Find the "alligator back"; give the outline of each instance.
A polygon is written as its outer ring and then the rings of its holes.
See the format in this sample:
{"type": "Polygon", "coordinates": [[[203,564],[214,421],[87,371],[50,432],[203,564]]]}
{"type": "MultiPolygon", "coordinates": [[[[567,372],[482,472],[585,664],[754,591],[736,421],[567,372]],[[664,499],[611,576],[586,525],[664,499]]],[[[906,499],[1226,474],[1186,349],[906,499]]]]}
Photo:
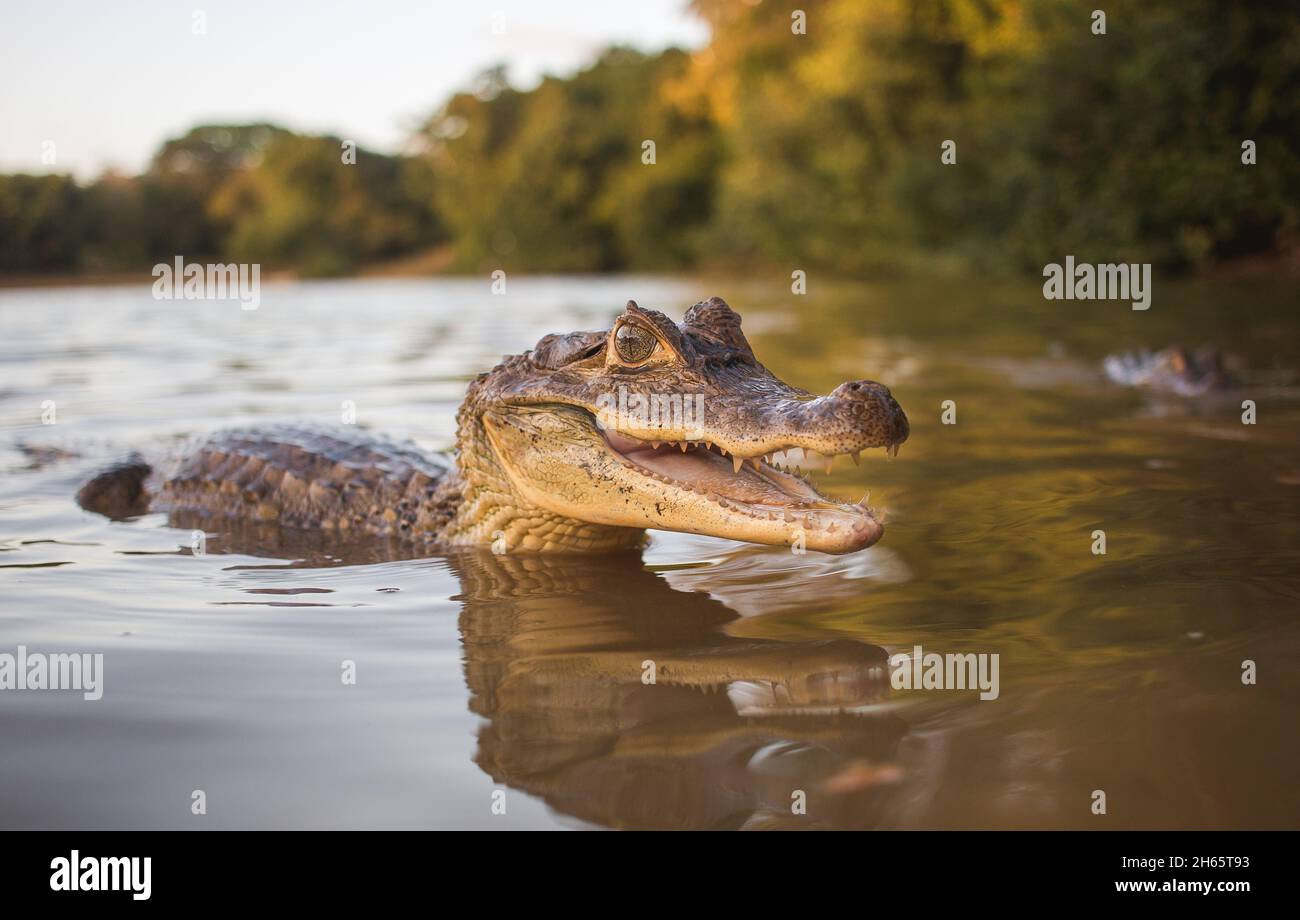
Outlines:
{"type": "Polygon", "coordinates": [[[457,506],[448,492],[457,491],[449,459],[350,427],[312,427],[281,425],[263,428],[226,430],[196,441],[178,457],[151,467],[136,457],[98,475],[77,496],[83,507],[114,517],[161,510],[192,519],[194,515],[272,523],[283,526],[395,536],[418,541],[431,540],[457,506]]]}

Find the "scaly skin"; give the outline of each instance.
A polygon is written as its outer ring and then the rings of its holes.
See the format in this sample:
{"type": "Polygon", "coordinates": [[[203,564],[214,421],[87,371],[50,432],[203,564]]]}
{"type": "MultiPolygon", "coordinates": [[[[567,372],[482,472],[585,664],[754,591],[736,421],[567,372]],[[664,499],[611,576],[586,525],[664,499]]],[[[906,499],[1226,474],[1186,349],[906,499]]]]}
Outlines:
{"type": "Polygon", "coordinates": [[[803,541],[806,548],[839,553],[858,550],[878,540],[883,529],[868,508],[829,500],[787,468],[800,461],[796,448],[828,466],[832,457],[879,446],[895,453],[908,434],[907,418],[884,386],[870,381],[850,381],[823,398],[784,384],[757,362],[730,306],[715,298],[691,307],[681,325],[631,302],[610,330],[545,336],[532,351],[506,359],[473,382],[459,411],[455,463],[351,429],[332,431],[280,426],[258,431],[227,431],[205,439],[177,460],[154,467],[134,459],[94,478],[77,496],[82,506],[119,518],[162,509],[178,521],[213,516],[230,521],[391,539],[428,552],[463,545],[492,545],[495,551],[608,551],[638,546],[647,528],[683,531],[777,545],[803,541]],[[638,399],[657,401],[658,413],[637,412],[638,399]]]}

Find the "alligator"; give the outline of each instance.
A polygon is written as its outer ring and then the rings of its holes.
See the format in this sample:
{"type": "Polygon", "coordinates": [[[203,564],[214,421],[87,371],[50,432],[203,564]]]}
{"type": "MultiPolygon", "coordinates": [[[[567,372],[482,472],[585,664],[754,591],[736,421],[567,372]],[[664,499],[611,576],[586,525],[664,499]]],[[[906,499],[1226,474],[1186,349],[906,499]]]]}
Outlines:
{"type": "Polygon", "coordinates": [[[1228,389],[1233,383],[1225,370],[1221,354],[1213,347],[1204,347],[1194,350],[1175,345],[1162,350],[1109,355],[1102,364],[1107,375],[1115,383],[1185,396],[1199,396],[1228,389]]]}
{"type": "Polygon", "coordinates": [[[457,440],[452,459],[345,426],[335,429],[281,425],[262,429],[225,431],[198,440],[178,456],[155,463],[136,455],[93,478],[77,493],[81,507],[119,519],[166,511],[173,523],[210,520],[320,532],[333,539],[382,538],[407,547],[412,555],[443,552],[454,546],[491,546],[494,551],[609,551],[640,546],[646,529],[688,532],[769,545],[803,544],[805,549],[833,553],[855,552],[877,542],[884,528],[866,502],[851,504],[826,497],[802,471],[806,463],[830,470],[835,458],[878,447],[893,455],[910,434],[907,417],[886,386],[870,380],[847,381],[823,397],[786,384],[759,363],[741,329],[741,317],[717,296],[689,308],[680,324],[631,300],[608,330],[544,336],[531,351],[509,357],[471,382],[457,416],[457,440]]]}

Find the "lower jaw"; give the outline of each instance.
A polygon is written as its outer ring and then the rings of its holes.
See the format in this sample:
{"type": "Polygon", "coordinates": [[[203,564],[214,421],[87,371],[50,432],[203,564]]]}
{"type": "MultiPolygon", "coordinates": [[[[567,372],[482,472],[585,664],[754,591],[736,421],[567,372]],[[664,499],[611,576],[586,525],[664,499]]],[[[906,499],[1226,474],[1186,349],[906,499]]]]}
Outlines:
{"type": "Polygon", "coordinates": [[[826,498],[810,486],[805,486],[805,495],[786,495],[772,488],[766,501],[748,501],[734,496],[736,492],[753,492],[740,483],[730,492],[715,483],[709,488],[691,481],[675,480],[621,457],[623,463],[645,478],[678,491],[696,496],[701,510],[697,520],[684,527],[668,522],[646,524],[651,529],[678,530],[766,545],[783,545],[836,554],[857,551],[878,542],[883,533],[883,527],[866,505],[846,505],[826,498]]]}
{"type": "Polygon", "coordinates": [[[733,503],[730,507],[712,505],[702,513],[698,521],[682,526],[674,526],[675,521],[659,524],[659,529],[679,530],[763,545],[790,546],[797,552],[806,550],[837,554],[853,552],[866,548],[878,541],[883,534],[883,526],[869,512],[822,511],[802,512],[791,521],[785,520],[785,515],[776,510],[774,518],[756,508],[751,515],[745,513],[751,509],[739,509],[733,503]]]}
{"type": "Polygon", "coordinates": [[[834,554],[840,554],[859,551],[876,543],[883,534],[883,528],[875,518],[836,525],[834,529],[813,530],[798,527],[790,533],[787,539],[780,541],[783,545],[789,545],[796,550],[803,549],[834,554]]]}

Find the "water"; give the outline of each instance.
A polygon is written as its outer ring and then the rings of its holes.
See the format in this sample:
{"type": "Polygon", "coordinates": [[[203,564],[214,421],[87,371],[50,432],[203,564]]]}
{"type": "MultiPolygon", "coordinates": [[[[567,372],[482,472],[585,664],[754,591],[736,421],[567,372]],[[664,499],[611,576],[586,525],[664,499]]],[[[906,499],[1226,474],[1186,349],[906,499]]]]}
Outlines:
{"type": "Polygon", "coordinates": [[[1256,282],[1159,284],[1149,313],[1116,303],[1044,303],[1036,287],[959,283],[818,286],[796,298],[778,275],[767,281],[511,278],[508,297],[490,296],[481,280],[266,283],[257,312],[226,303],[154,302],[146,285],[0,291],[0,650],[103,652],[104,698],[88,703],[75,693],[0,691],[0,828],[861,827],[1274,827],[1300,824],[1296,714],[1300,705],[1297,335],[1294,287],[1256,282]],[[550,332],[603,327],[629,296],[673,314],[715,292],[740,309],[757,355],[784,380],[820,391],[863,376],[887,382],[911,417],[912,437],[894,461],[877,452],[823,480],[828,492],[889,509],[885,540],[865,553],[835,558],[659,533],[642,554],[543,560],[480,553],[382,563],[326,543],[273,558],[189,550],[190,533],[167,528],[161,514],[116,524],[78,510],[71,496],[105,460],[223,425],[289,419],[338,422],[342,401],[354,400],[360,424],[437,449],[452,443],[454,411],[468,378],[550,332]],[[1221,399],[1165,400],[1105,383],[1097,367],[1109,350],[1209,342],[1238,359],[1248,387],[1221,399]],[[886,653],[998,653],[1000,695],[891,689],[879,678],[886,653]],[[1258,425],[1241,425],[1241,398],[1257,399],[1258,425]],[[653,686],[641,682],[645,660],[665,670],[653,686]],[[1106,531],[1107,555],[1092,554],[1093,530],[1106,531]],[[955,401],[957,424],[940,424],[943,401],[955,401]],[[1244,660],[1256,662],[1258,684],[1242,685],[1244,660]],[[810,694],[852,705],[802,707],[810,694]],[[206,793],[206,815],[191,814],[194,790],[206,793]],[[1106,792],[1106,816],[1093,815],[1094,789],[1106,792]],[[53,400],[57,425],[40,424],[44,401],[53,400]],[[356,685],[343,684],[344,661],[355,664],[356,685]]]}

